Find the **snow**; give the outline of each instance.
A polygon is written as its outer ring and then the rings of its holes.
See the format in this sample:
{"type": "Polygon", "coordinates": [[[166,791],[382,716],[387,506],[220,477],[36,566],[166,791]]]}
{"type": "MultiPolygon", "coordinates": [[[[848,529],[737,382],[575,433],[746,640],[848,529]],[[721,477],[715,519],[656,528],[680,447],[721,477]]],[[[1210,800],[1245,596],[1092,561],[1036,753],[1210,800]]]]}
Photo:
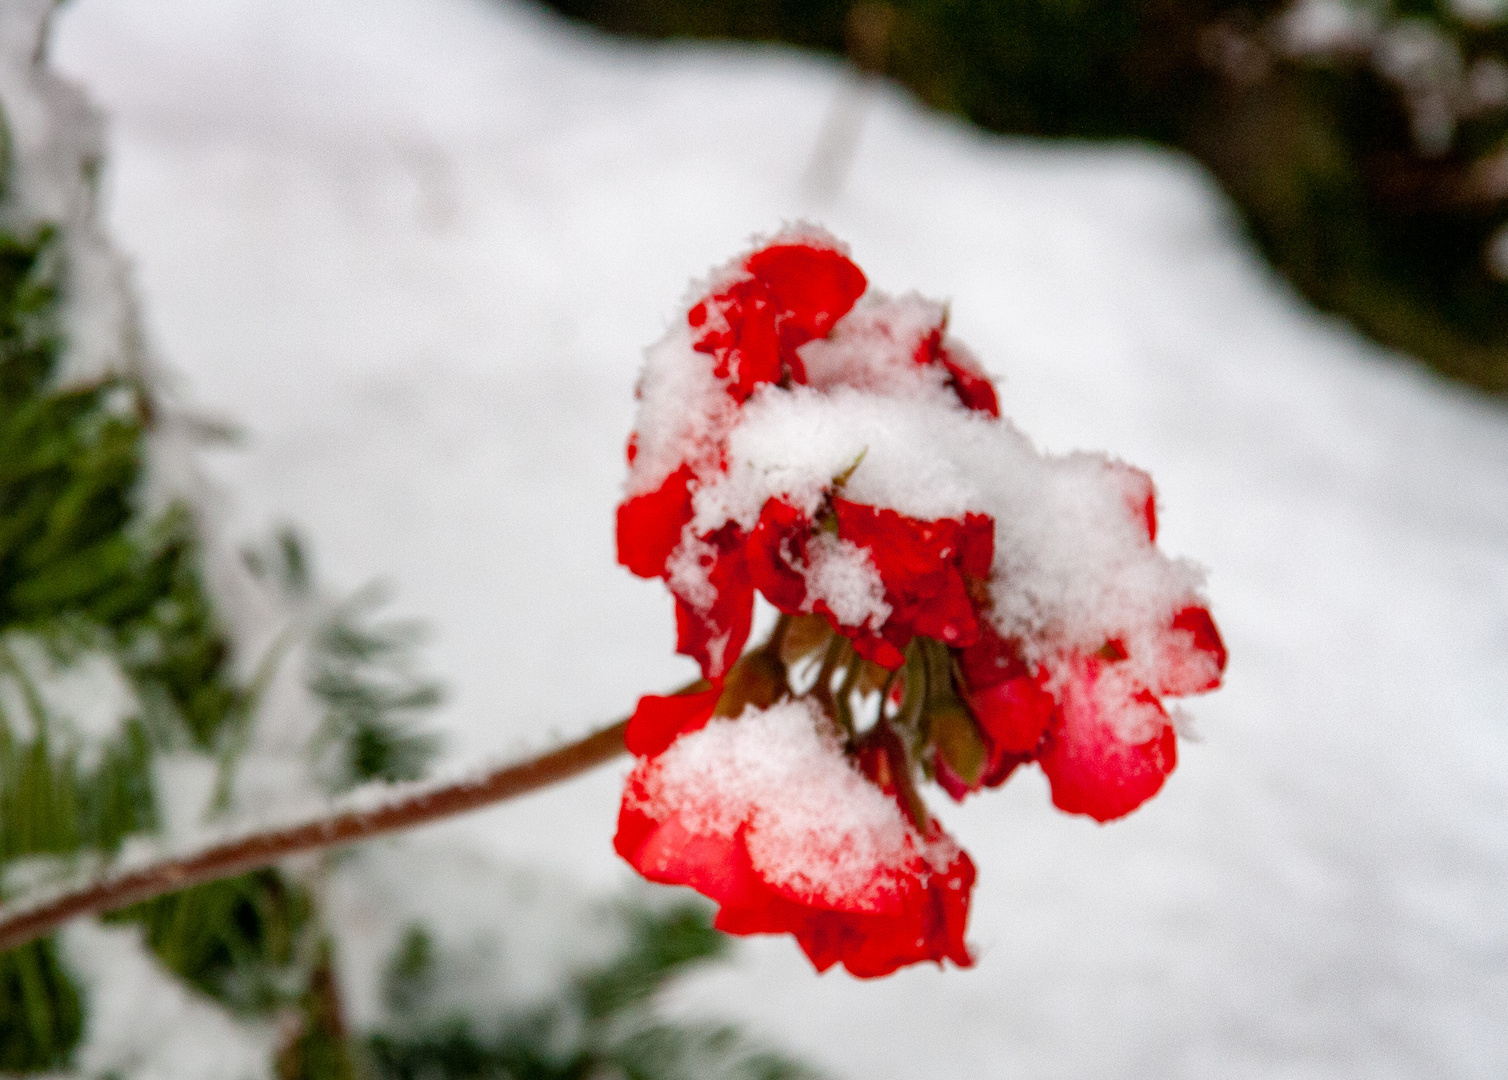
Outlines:
{"type": "Polygon", "coordinates": [[[692,837],[732,840],[741,832],[758,878],[803,903],[842,910],[883,911],[896,907],[907,883],[929,865],[942,874],[958,850],[944,839],[928,846],[903,817],[899,804],[862,776],[844,755],[834,736],[818,733],[823,718],[807,698],[760,710],[750,707],[737,719],[714,719],[698,731],[678,737],[666,752],[639,764],[627,805],[659,823],[670,820],[692,837]]]}
{"type": "Polygon", "coordinates": [[[568,975],[610,958],[627,937],[615,911],[587,901],[569,881],[500,864],[486,849],[462,843],[438,843],[420,834],[379,841],[360,856],[339,861],[321,896],[325,919],[334,939],[345,1018],[354,1030],[448,1020],[458,1016],[477,1018],[489,1026],[502,1017],[540,1007],[558,994],[568,975]],[[406,933],[418,927],[430,936],[435,966],[432,998],[423,1003],[425,1015],[397,1015],[383,997],[385,974],[406,933]]]}
{"type": "Polygon", "coordinates": [[[227,1080],[258,1080],[271,1075],[277,1033],[273,1024],[238,1021],[168,972],[142,944],[140,927],[107,927],[86,920],[70,925],[63,934],[63,947],[71,969],[80,976],[86,996],[88,1023],[74,1061],[77,1076],[128,1076],[136,1080],[184,1080],[188,1078],[227,1080]]]}
{"type": "Polygon", "coordinates": [[[813,536],[807,547],[805,578],[808,592],[802,609],[808,612],[815,610],[818,601],[825,603],[839,621],[846,626],[879,628],[892,612],[891,604],[886,603],[883,582],[870,552],[849,541],[822,532],[813,536]]]}
{"type": "MultiPolygon", "coordinates": [[[[843,385],[827,393],[764,387],[750,401],[727,439],[729,467],[696,492],[691,530],[706,534],[730,520],[751,530],[766,499],[780,498],[810,516],[839,476],[847,474],[842,497],[926,520],[983,512],[994,521],[993,619],[1004,636],[1022,639],[1026,658],[1042,663],[1067,650],[1093,652],[1111,638],[1154,645],[1176,611],[1196,598],[1204,576],[1193,563],[1169,560],[1147,541],[1139,500],[1128,497],[1128,477],[1099,454],[1040,455],[1010,423],[967,410],[938,396],[874,396],[843,385]]],[[[1156,665],[1147,665],[1142,685],[1156,684],[1156,665]]],[[[1153,653],[1132,648],[1134,663],[1153,653]]],[[[862,606],[864,592],[844,602],[862,606]]]]}
{"type": "MultiPolygon", "coordinates": [[[[249,432],[245,447],[208,464],[233,497],[225,527],[248,539],[282,518],[304,525],[324,571],[346,587],[383,575],[437,632],[431,656],[452,691],[441,719],[455,763],[508,752],[621,715],[639,694],[685,682],[664,590],[613,565],[612,529],[641,349],[676,321],[685,280],[789,219],[814,218],[845,239],[877,288],[950,298],[951,328],[1003,382],[1002,410],[1048,452],[1101,447],[1157,478],[1163,549],[1199,558],[1232,659],[1225,689],[1195,704],[1204,742],[1187,744],[1164,792],[1125,822],[1103,828],[1052,811],[1037,773],[940,814],[980,868],[970,936],[984,947],[971,971],[910,970],[874,983],[813,974],[788,938],[741,943],[736,963],[687,984],[675,1004],[689,1013],[734,1016],[843,1077],[1493,1077],[1508,1051],[1508,930],[1499,893],[1508,862],[1508,413],[1380,351],[1303,307],[1253,256],[1209,180],[1183,159],[1142,148],[1069,146],[990,138],[931,115],[890,90],[874,95],[846,188],[822,203],[799,185],[841,74],[833,65],[777,50],[611,43],[519,6],[478,1],[76,0],[59,14],[54,55],[112,114],[107,190],[113,236],[135,256],[150,338],[184,375],[184,395],[249,432]]],[[[609,847],[623,770],[608,768],[564,787],[427,833],[606,887],[628,878],[609,847]]]]}

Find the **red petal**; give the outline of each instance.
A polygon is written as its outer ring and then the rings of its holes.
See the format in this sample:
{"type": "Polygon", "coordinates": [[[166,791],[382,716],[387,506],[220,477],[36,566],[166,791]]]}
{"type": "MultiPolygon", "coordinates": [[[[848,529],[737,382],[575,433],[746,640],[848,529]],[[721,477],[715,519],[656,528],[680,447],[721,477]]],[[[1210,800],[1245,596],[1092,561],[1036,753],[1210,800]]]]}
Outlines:
{"type": "Polygon", "coordinates": [[[942,342],[945,318],[941,322],[920,339],[912,359],[920,366],[939,362],[942,349],[942,342]]]}
{"type": "Polygon", "coordinates": [[[648,695],[641,697],[625,731],[625,744],[630,753],[640,757],[653,756],[663,752],[681,734],[699,730],[710,720],[723,689],[722,680],[718,679],[707,690],[666,696],[648,695]]]}
{"type": "Polygon", "coordinates": [[[897,670],[904,665],[905,659],[903,650],[884,638],[854,628],[842,627],[830,613],[826,613],[835,630],[850,638],[858,655],[891,671],[897,670]]]}
{"type": "Polygon", "coordinates": [[[994,551],[994,520],[986,515],[967,513],[959,537],[960,555],[959,564],[964,573],[972,577],[982,579],[988,577],[993,563],[994,551]]]}
{"type": "MultiPolygon", "coordinates": [[[[1120,738],[1094,692],[1098,661],[1088,661],[1081,676],[1066,686],[1058,719],[1038,760],[1051,785],[1053,803],[1066,812],[1086,814],[1102,822],[1126,815],[1156,793],[1176,765],[1176,740],[1171,726],[1165,724],[1153,738],[1140,744],[1129,744],[1120,738]]],[[[1161,713],[1161,706],[1144,691],[1125,704],[1142,710],[1150,705],[1161,713]]]]}
{"type": "Polygon", "coordinates": [[[714,375],[729,380],[728,393],[739,403],[745,401],[760,384],[780,381],[783,373],[780,344],[776,329],[776,311],[762,282],[746,279],[703,301],[689,310],[687,318],[694,331],[693,348],[714,357],[714,375]],[[721,321],[709,321],[709,311],[713,307],[723,316],[721,321]]]}
{"type": "Polygon", "coordinates": [[[618,561],[636,575],[647,578],[662,576],[667,561],[680,542],[684,526],[692,517],[692,502],[690,488],[694,475],[688,465],[683,465],[656,490],[628,499],[617,510],[617,537],[618,561]]]}
{"type": "Polygon", "coordinates": [[[996,755],[1030,755],[1036,751],[1052,717],[1057,703],[1036,678],[1023,675],[998,683],[983,690],[969,694],[967,701],[996,755]]]}
{"type": "MultiPolygon", "coordinates": [[[[1218,671],[1223,673],[1227,663],[1227,650],[1209,611],[1201,606],[1187,606],[1175,615],[1172,625],[1175,630],[1189,632],[1193,637],[1194,647],[1212,657],[1218,671]]],[[[1219,684],[1218,676],[1207,689],[1219,684]]]]}
{"type": "Polygon", "coordinates": [[[769,893],[751,868],[741,833],[731,837],[689,831],[678,816],[658,823],[636,808],[631,808],[626,794],[620,810],[619,825],[614,842],[616,851],[646,879],[663,884],[690,886],[718,903],[749,906],[751,897],[765,896],[769,893]]]}
{"type": "MultiPolygon", "coordinates": [[[[957,849],[944,871],[934,870],[919,853],[912,868],[895,879],[894,890],[883,895],[876,909],[874,896],[853,902],[861,907],[824,906],[783,895],[757,873],[748,854],[744,825],[729,835],[702,832],[674,811],[662,821],[650,817],[643,808],[656,760],[642,758],[628,777],[614,841],[615,850],[649,881],[690,886],[721,905],[714,926],[733,934],[791,932],[819,972],[839,962],[860,978],[885,975],[909,963],[950,960],[962,968],[973,964],[964,939],[975,869],[967,854],[957,849]]],[[[935,822],[924,843],[934,845],[947,840],[935,822]]]]}
{"type": "Polygon", "coordinates": [[[1029,675],[1029,669],[1020,657],[1015,644],[1001,637],[988,622],[983,622],[978,642],[957,653],[968,689],[977,692],[1008,679],[1029,675]]]}
{"type": "Polygon", "coordinates": [[[914,632],[959,648],[973,644],[978,639],[979,625],[973,605],[962,578],[955,572],[944,577],[940,589],[919,604],[906,605],[906,609],[915,608],[910,620],[914,632]]]}
{"type": "Polygon", "coordinates": [[[1155,542],[1158,529],[1154,483],[1149,474],[1138,468],[1119,461],[1109,461],[1106,467],[1119,478],[1123,487],[1126,506],[1132,518],[1142,525],[1149,542],[1155,542]]]}
{"type": "Polygon", "coordinates": [[[996,417],[1000,416],[998,398],[994,387],[988,376],[969,358],[959,350],[949,350],[945,347],[939,351],[939,359],[950,375],[953,388],[962,403],[971,410],[983,412],[996,417]]]}
{"type": "Polygon", "coordinates": [[[749,634],[752,619],[754,592],[749,576],[745,539],[735,526],[729,525],[707,539],[716,551],[708,578],[715,591],[715,598],[710,608],[703,610],[693,606],[680,596],[676,596],[677,651],[694,659],[700,664],[704,677],[710,680],[724,675],[738,659],[749,634]]]}
{"type": "Polygon", "coordinates": [[[806,599],[806,585],[802,573],[792,565],[792,559],[804,561],[806,540],[811,528],[811,522],[799,511],[780,500],[771,498],[763,507],[758,521],[750,536],[748,551],[749,570],[752,583],[776,608],[787,614],[800,613],[806,599]]]}
{"type": "Polygon", "coordinates": [[[914,633],[921,633],[956,647],[966,647],[976,640],[981,629],[964,577],[965,568],[987,572],[993,556],[993,522],[985,515],[969,514],[963,522],[946,518],[929,521],[908,517],[893,510],[854,503],[836,496],[832,501],[840,537],[868,550],[878,569],[892,613],[880,633],[895,649],[903,650],[914,633]]]}
{"type": "Polygon", "coordinates": [[[765,286],[771,299],[782,344],[790,351],[814,338],[826,336],[835,322],[848,312],[867,286],[864,275],[850,260],[834,250],[798,243],[773,245],[753,254],[745,262],[745,268],[765,286]]]}
{"type": "Polygon", "coordinates": [[[1206,692],[1219,686],[1227,658],[1226,649],[1207,609],[1199,605],[1189,605],[1177,612],[1170,625],[1159,661],[1155,689],[1159,694],[1180,695],[1206,692]]]}
{"type": "Polygon", "coordinates": [[[943,874],[930,874],[924,884],[917,880],[900,912],[892,915],[811,910],[801,927],[792,928],[798,941],[819,972],[836,963],[842,963],[853,975],[863,978],[883,977],[906,965],[926,961],[941,963],[946,959],[961,967],[971,967],[973,962],[964,939],[970,895],[977,874],[971,859],[961,850],[943,874]]]}

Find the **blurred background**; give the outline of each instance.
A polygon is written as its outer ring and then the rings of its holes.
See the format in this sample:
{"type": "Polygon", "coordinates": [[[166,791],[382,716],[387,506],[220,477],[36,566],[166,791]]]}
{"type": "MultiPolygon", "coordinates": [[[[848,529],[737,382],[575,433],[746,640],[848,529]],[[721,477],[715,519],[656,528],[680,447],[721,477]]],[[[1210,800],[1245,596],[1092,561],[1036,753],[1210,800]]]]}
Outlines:
{"type": "Polygon", "coordinates": [[[980,961],[969,971],[908,970],[872,983],[813,971],[789,939],[720,939],[692,897],[636,885],[609,845],[625,766],[337,858],[299,862],[88,921],[0,959],[0,1072],[105,1077],[574,1077],[1345,1078],[1497,1078],[1508,1053],[1508,410],[1505,11],[1487,0],[1435,5],[923,1],[889,4],[318,0],[8,0],[0,6],[0,98],[6,121],[0,252],[0,894],[15,901],[105,855],[155,853],[376,781],[459,772],[585,732],[689,677],[665,591],[615,565],[612,527],[641,351],[679,317],[687,284],[788,220],[817,220],[847,242],[875,288],[948,299],[952,329],[999,382],[1003,411],[1046,451],[1104,450],[1154,475],[1163,549],[1209,568],[1209,599],[1232,655],[1225,687],[1188,705],[1178,769],[1155,801],[1107,828],[1053,811],[1039,772],[938,814],[981,867],[970,924],[980,961]]]}
{"type": "Polygon", "coordinates": [[[1351,0],[1228,3],[1197,0],[1033,0],[1021,3],[915,0],[905,3],[817,3],[768,0],[680,3],[675,0],[556,0],[554,9],[612,32],[639,37],[783,42],[846,57],[860,70],[895,80],[933,108],[956,114],[990,131],[1031,136],[1103,140],[1140,139],[1184,150],[1209,170],[1241,212],[1245,228],[1274,266],[1319,308],[1340,313],[1378,341],[1414,354],[1444,374],[1499,394],[1508,391],[1508,235],[1504,230],[1508,161],[1503,143],[1508,118],[1507,8],[1491,0],[1386,3],[1351,0]]]}

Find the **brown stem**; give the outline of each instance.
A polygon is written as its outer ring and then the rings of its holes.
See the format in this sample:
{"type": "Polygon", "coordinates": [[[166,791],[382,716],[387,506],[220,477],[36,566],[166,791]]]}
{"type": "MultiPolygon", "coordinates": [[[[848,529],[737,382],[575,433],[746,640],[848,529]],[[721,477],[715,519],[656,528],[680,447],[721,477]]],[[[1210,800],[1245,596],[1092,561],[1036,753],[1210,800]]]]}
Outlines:
{"type": "Polygon", "coordinates": [[[782,651],[785,639],[791,625],[791,615],[781,613],[769,637],[761,647],[762,651],[772,657],[784,667],[782,651]]]}
{"type": "Polygon", "coordinates": [[[292,855],[339,846],[419,825],[503,801],[565,780],[624,753],[625,720],[570,744],[527,761],[501,767],[481,777],[421,790],[381,806],[347,811],[311,822],[235,838],[188,855],[102,878],[33,906],[24,906],[10,915],[0,910],[0,953],[47,934],[72,918],[110,911],[157,896],[265,867],[292,855]]]}

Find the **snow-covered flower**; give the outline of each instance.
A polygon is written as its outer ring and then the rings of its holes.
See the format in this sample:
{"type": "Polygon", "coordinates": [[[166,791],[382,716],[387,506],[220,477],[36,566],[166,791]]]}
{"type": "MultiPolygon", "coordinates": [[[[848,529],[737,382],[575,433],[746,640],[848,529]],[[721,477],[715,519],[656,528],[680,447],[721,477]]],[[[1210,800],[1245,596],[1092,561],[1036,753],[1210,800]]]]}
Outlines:
{"type": "Polygon", "coordinates": [[[894,796],[863,771],[809,700],[792,700],[761,711],[751,706],[737,718],[717,718],[678,738],[660,754],[641,759],[627,781],[615,843],[618,852],[649,880],[693,887],[720,904],[715,926],[734,934],[792,933],[819,971],[841,962],[855,976],[878,976],[922,960],[972,963],[963,938],[975,869],[967,854],[932,820],[919,828],[894,796]]]}
{"type": "Polygon", "coordinates": [[[1226,651],[1201,595],[1202,573],[1158,552],[1155,491],[1146,473],[1098,454],[1042,455],[1000,412],[996,391],[974,358],[947,334],[947,308],[912,294],[894,299],[874,291],[831,235],[798,226],[716,272],[679,322],[646,355],[637,428],[629,442],[629,485],[617,519],[619,559],[639,576],[663,578],[675,598],[679,651],[698,661],[704,679],[681,695],[644,697],[627,729],[628,748],[641,757],[626,790],[616,846],[647,878],[691,885],[720,902],[719,926],[736,933],[791,931],[820,969],[840,961],[854,974],[879,975],[916,960],[970,962],[962,937],[974,867],[927,812],[917,781],[932,778],[954,798],[1002,783],[1020,764],[1038,762],[1060,808],[1106,821],[1129,813],[1157,791],[1176,764],[1175,734],[1161,698],[1210,690],[1220,683],[1226,651]],[[771,641],[744,654],[757,593],[782,614],[771,641]]]}

